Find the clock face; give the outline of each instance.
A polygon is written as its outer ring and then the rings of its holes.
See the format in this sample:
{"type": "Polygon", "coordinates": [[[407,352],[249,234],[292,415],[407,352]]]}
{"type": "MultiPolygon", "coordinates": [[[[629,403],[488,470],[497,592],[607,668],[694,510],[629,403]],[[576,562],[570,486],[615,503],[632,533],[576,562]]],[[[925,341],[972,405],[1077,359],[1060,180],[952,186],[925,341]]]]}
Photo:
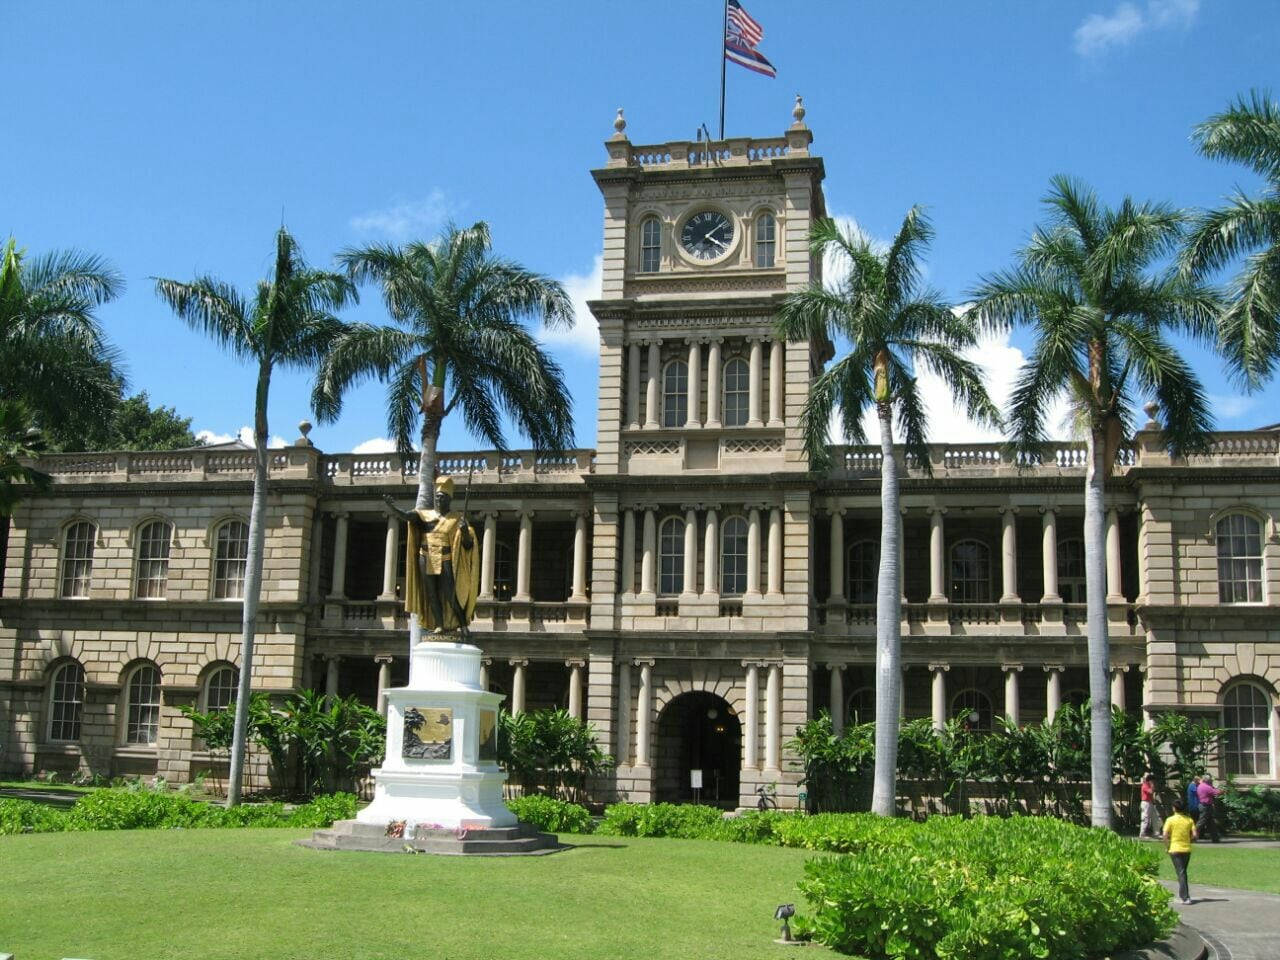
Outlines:
{"type": "Polygon", "coordinates": [[[697,259],[707,261],[718,259],[728,251],[733,239],[734,229],[731,220],[722,213],[712,210],[705,210],[692,214],[685,223],[681,232],[681,245],[688,254],[697,259]]]}

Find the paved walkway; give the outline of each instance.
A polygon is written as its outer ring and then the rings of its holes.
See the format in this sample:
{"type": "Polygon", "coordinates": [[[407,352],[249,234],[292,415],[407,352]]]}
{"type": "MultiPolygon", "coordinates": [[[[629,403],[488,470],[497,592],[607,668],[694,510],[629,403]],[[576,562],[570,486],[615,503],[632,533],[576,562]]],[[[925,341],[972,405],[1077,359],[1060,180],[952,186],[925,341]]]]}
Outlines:
{"type": "MultiPolygon", "coordinates": [[[[1195,883],[1193,855],[1191,875],[1192,904],[1184,906],[1175,900],[1173,904],[1185,923],[1197,930],[1211,946],[1210,960],[1276,960],[1280,955],[1280,895],[1207,886],[1195,883]]],[[[1176,891],[1176,884],[1166,882],[1166,886],[1176,891]]],[[[1280,854],[1276,867],[1280,870],[1280,854]]]]}

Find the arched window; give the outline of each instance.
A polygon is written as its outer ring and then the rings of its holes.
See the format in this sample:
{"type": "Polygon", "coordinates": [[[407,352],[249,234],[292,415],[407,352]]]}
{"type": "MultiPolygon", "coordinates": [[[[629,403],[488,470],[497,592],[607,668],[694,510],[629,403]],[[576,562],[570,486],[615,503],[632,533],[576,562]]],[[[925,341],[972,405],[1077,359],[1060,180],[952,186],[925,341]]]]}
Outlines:
{"type": "Polygon", "coordinates": [[[172,527],[169,523],[162,521],[152,521],[142,526],[138,533],[138,549],[136,587],[136,597],[143,599],[155,599],[164,598],[166,594],[172,527]]]}
{"type": "Polygon", "coordinates": [[[959,691],[954,697],[952,703],[952,716],[968,726],[972,732],[988,732],[992,731],[993,712],[990,698],[983,692],[973,688],[959,691]]]}
{"type": "Polygon", "coordinates": [[[1223,698],[1224,752],[1225,773],[1230,776],[1271,777],[1271,727],[1272,703],[1269,693],[1259,685],[1248,681],[1240,681],[1229,687],[1223,698]]]}
{"type": "Polygon", "coordinates": [[[1216,524],[1216,539],[1218,562],[1219,594],[1221,603],[1262,603],[1262,577],[1263,563],[1261,526],[1256,518],[1238,513],[1222,517],[1216,524]]]}
{"type": "Polygon", "coordinates": [[[248,551],[248,525],[241,521],[233,520],[223,523],[217,530],[215,540],[214,586],[213,595],[215,599],[239,599],[244,597],[244,584],[248,551]]]}
{"type": "Polygon", "coordinates": [[[776,235],[776,220],[772,214],[766,212],[757,216],[755,223],[755,267],[773,267],[775,263],[776,235]]]}
{"type": "Polygon", "coordinates": [[[659,593],[665,595],[673,595],[681,593],[684,588],[684,520],[678,517],[669,517],[662,521],[659,532],[659,593]]]}
{"type": "Polygon", "coordinates": [[[876,714],[876,697],[874,687],[862,687],[852,692],[847,699],[845,717],[847,724],[853,725],[874,722],[876,714]]]}
{"type": "Polygon", "coordinates": [[[847,550],[846,579],[846,594],[849,602],[855,604],[874,604],[876,600],[879,566],[879,544],[869,540],[861,540],[851,544],[847,550]]]}
{"type": "Polygon", "coordinates": [[[1057,559],[1059,579],[1059,592],[1064,603],[1081,604],[1086,603],[1086,579],[1084,541],[1078,538],[1071,538],[1060,541],[1057,546],[1057,559]]]}
{"type": "Polygon", "coordinates": [[[508,543],[497,542],[495,546],[494,569],[494,596],[496,600],[509,601],[515,592],[515,564],[514,551],[508,543]]]}
{"type": "Polygon", "coordinates": [[[661,231],[659,219],[655,216],[651,216],[644,219],[641,225],[640,240],[640,271],[645,273],[656,272],[660,269],[661,255],[661,231]]]}
{"type": "Polygon", "coordinates": [[[722,595],[742,595],[747,590],[747,520],[739,515],[726,517],[721,527],[721,542],[720,546],[721,566],[720,586],[722,595]]]}
{"type": "Polygon", "coordinates": [[[725,362],[723,370],[723,424],[727,427],[737,427],[747,424],[749,413],[749,391],[750,375],[748,362],[740,357],[734,357],[725,362]]]}
{"type": "Polygon", "coordinates": [[[85,675],[82,666],[77,661],[69,661],[58,666],[52,674],[50,688],[48,740],[55,742],[74,742],[80,740],[82,712],[85,692],[85,675]]]}
{"type": "Polygon", "coordinates": [[[953,545],[951,553],[951,601],[956,602],[986,603],[991,601],[991,569],[989,548],[978,540],[962,540],[953,545]]]}
{"type": "Polygon", "coordinates": [[[663,373],[663,396],[662,400],[663,422],[664,427],[683,427],[687,420],[689,380],[687,363],[682,360],[671,360],[665,367],[663,373]]]}
{"type": "Polygon", "coordinates": [[[143,663],[134,668],[130,673],[125,684],[126,699],[125,710],[125,743],[132,745],[153,745],[157,742],[160,710],[160,671],[153,663],[143,663]]]}
{"type": "Polygon", "coordinates": [[[88,598],[91,578],[96,530],[94,524],[87,521],[78,521],[67,527],[64,538],[61,585],[61,596],[71,598],[88,598]]]}
{"type": "Polygon", "coordinates": [[[226,710],[235,703],[239,680],[239,670],[233,666],[227,665],[216,668],[209,673],[205,683],[204,694],[205,712],[211,712],[226,710]]]}

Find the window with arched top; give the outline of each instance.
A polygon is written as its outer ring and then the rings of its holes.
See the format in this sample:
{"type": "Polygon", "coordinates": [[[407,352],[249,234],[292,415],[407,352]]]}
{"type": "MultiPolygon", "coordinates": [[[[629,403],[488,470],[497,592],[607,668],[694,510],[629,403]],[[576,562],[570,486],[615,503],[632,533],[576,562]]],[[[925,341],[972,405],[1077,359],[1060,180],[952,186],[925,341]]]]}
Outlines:
{"type": "Polygon", "coordinates": [[[853,725],[874,722],[876,715],[876,697],[874,687],[862,687],[852,692],[847,698],[846,703],[845,720],[848,725],[853,725]]]}
{"type": "Polygon", "coordinates": [[[215,599],[243,599],[249,540],[248,525],[242,521],[231,520],[219,525],[215,535],[215,549],[213,595],[215,599]]]}
{"type": "Polygon", "coordinates": [[[764,212],[755,217],[755,266],[765,268],[774,266],[775,262],[776,240],[776,220],[772,213],[764,212]]]}
{"type": "Polygon", "coordinates": [[[740,357],[734,357],[726,361],[723,368],[723,392],[722,415],[724,427],[742,427],[748,422],[749,412],[749,393],[750,375],[748,362],[740,357]]]}
{"type": "Polygon", "coordinates": [[[52,742],[77,742],[81,736],[81,726],[85,689],[85,674],[80,662],[71,660],[58,665],[51,674],[49,691],[48,740],[52,742]]]}
{"type": "Polygon", "coordinates": [[[860,540],[849,545],[846,552],[846,595],[850,604],[875,604],[879,569],[879,544],[871,540],[860,540]]]}
{"type": "Polygon", "coordinates": [[[726,517],[720,529],[720,589],[722,594],[732,596],[745,594],[747,587],[747,521],[741,514],[726,517]]]}
{"type": "Polygon", "coordinates": [[[160,695],[161,673],[155,665],[148,661],[134,667],[129,673],[125,682],[125,721],[124,740],[127,745],[153,745],[157,742],[160,714],[160,695]]]}
{"type": "Polygon", "coordinates": [[[661,228],[659,219],[655,216],[649,216],[642,221],[640,233],[640,272],[656,272],[660,269],[661,257],[661,228]]]}
{"type": "Polygon", "coordinates": [[[515,552],[508,543],[499,542],[495,543],[494,567],[494,581],[493,590],[495,599],[501,601],[509,601],[515,592],[515,552]]]}
{"type": "Polygon", "coordinates": [[[1221,603],[1258,603],[1263,601],[1263,549],[1262,526],[1256,518],[1242,513],[1233,513],[1219,519],[1214,527],[1218,564],[1219,598],[1221,603]]]}
{"type": "Polygon", "coordinates": [[[146,523],[139,529],[137,537],[136,596],[141,599],[160,599],[166,596],[168,571],[173,527],[168,522],[156,520],[146,523]]]}
{"type": "Polygon", "coordinates": [[[224,665],[211,670],[206,679],[203,693],[206,712],[215,712],[228,709],[236,702],[239,680],[239,670],[231,665],[224,665]]]}
{"type": "Polygon", "coordinates": [[[1268,691],[1255,682],[1245,680],[1236,682],[1226,689],[1223,698],[1223,758],[1226,775],[1270,778],[1271,774],[1271,724],[1273,709],[1272,699],[1268,691]]]}
{"type": "Polygon", "coordinates": [[[96,533],[96,526],[88,521],[78,521],[68,526],[64,534],[62,557],[61,596],[65,598],[85,598],[89,597],[96,533]]]}
{"type": "Polygon", "coordinates": [[[687,422],[689,381],[687,362],[677,359],[668,362],[663,371],[663,387],[662,406],[664,427],[683,427],[687,422]]]}
{"type": "Polygon", "coordinates": [[[993,715],[991,699],[983,692],[973,687],[957,692],[952,701],[952,716],[959,720],[973,732],[988,732],[992,731],[993,715]]]}
{"type": "Polygon", "coordinates": [[[684,541],[685,523],[683,519],[672,516],[662,521],[659,530],[659,593],[665,595],[675,595],[684,591],[684,541]]]}
{"type": "Polygon", "coordinates": [[[1060,541],[1057,545],[1057,557],[1059,588],[1059,593],[1064,603],[1079,604],[1086,603],[1086,579],[1084,541],[1079,538],[1069,538],[1060,541]]]}
{"type": "Polygon", "coordinates": [[[991,601],[991,568],[990,551],[986,544],[976,540],[962,540],[953,545],[951,551],[951,601],[956,602],[985,603],[991,601]]]}

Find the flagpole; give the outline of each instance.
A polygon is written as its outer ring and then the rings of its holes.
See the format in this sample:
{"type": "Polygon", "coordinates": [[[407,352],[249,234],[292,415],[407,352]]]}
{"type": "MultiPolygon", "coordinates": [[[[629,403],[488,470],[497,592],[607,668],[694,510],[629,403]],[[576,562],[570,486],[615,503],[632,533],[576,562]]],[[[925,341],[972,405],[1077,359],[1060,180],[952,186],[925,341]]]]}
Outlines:
{"type": "Polygon", "coordinates": [[[723,13],[721,34],[719,40],[719,48],[721,72],[720,85],[719,140],[724,141],[725,90],[726,78],[725,39],[727,35],[727,28],[728,0],[725,0],[723,13]]]}

